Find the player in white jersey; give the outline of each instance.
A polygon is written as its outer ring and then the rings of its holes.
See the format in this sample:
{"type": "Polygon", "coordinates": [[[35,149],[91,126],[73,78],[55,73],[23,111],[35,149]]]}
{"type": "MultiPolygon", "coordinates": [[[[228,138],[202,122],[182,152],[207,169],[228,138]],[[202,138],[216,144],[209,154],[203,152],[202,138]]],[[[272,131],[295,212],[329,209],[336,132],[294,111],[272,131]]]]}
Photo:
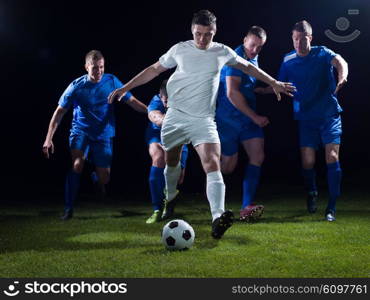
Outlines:
{"type": "Polygon", "coordinates": [[[206,191],[210,206],[212,217],[212,236],[217,239],[222,237],[225,231],[233,224],[233,213],[224,209],[225,196],[225,187],[220,169],[220,143],[214,118],[215,114],[215,107],[221,69],[225,64],[230,65],[272,86],[278,97],[283,93],[290,95],[294,88],[291,84],[277,81],[260,69],[254,66],[239,56],[230,47],[212,41],[216,31],[216,17],[209,10],[202,10],[194,14],[191,27],[193,39],[185,42],[181,42],[175,45],[155,63],[142,71],[131,80],[122,88],[118,89],[111,93],[108,100],[111,104],[115,100],[119,100],[130,90],[148,82],[166,70],[176,67],[176,71],[172,75],[167,83],[168,101],[168,110],[162,126],[162,141],[166,154],[166,166],[165,171],[166,189],[165,210],[173,206],[173,200],[177,194],[176,186],[181,172],[180,161],[181,148],[183,144],[192,143],[200,158],[202,166],[207,176],[207,186],[206,191]]]}

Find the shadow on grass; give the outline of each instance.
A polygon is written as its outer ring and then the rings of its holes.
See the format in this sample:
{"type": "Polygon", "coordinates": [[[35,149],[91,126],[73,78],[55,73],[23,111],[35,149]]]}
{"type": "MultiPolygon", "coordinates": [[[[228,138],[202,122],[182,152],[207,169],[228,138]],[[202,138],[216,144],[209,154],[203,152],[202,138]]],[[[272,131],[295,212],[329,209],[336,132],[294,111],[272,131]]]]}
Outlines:
{"type": "Polygon", "coordinates": [[[119,211],[120,215],[115,215],[111,217],[118,218],[128,217],[143,216],[147,214],[143,212],[141,212],[135,211],[121,210],[119,211]]]}

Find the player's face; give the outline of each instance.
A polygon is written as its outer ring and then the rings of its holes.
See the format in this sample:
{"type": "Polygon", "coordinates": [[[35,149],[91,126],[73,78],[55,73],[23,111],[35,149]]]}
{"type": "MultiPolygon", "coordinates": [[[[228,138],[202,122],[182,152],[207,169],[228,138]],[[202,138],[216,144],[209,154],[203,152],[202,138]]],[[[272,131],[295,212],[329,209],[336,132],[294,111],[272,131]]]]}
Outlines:
{"type": "Polygon", "coordinates": [[[254,59],[259,53],[261,51],[266,39],[262,39],[253,34],[248,34],[244,39],[244,43],[243,43],[246,55],[249,59],[254,59]]]}
{"type": "Polygon", "coordinates": [[[197,48],[204,50],[207,49],[210,45],[216,32],[216,26],[214,25],[206,26],[195,24],[192,26],[192,30],[193,38],[197,48]]]}
{"type": "Polygon", "coordinates": [[[296,51],[299,56],[304,56],[308,54],[311,48],[311,44],[312,36],[307,34],[308,33],[300,32],[294,30],[292,34],[292,38],[294,47],[296,51]]]}
{"type": "Polygon", "coordinates": [[[86,71],[88,72],[88,74],[89,80],[95,83],[99,82],[101,80],[104,73],[104,59],[99,59],[101,60],[94,60],[96,61],[90,60],[85,64],[86,71]]]}
{"type": "Polygon", "coordinates": [[[168,100],[168,96],[164,95],[165,94],[160,93],[160,97],[163,104],[165,108],[167,108],[168,100]]]}

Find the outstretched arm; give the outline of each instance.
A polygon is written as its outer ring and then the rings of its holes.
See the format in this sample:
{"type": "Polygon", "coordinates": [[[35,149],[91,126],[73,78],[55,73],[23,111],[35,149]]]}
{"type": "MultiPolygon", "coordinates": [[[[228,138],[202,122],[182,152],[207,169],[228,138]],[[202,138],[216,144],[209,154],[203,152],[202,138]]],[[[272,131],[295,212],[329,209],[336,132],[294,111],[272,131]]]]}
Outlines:
{"type": "Polygon", "coordinates": [[[60,106],[58,106],[54,112],[49,124],[48,130],[43,146],[43,152],[48,159],[51,156],[49,155],[54,153],[54,146],[52,141],[55,131],[56,133],[57,128],[66,112],[68,110],[60,106]]]}
{"type": "Polygon", "coordinates": [[[281,82],[276,80],[268,74],[261,69],[255,66],[244,59],[238,56],[237,59],[237,63],[238,64],[231,66],[238,69],[249,75],[254,77],[259,80],[264,82],[271,86],[279,101],[282,99],[280,93],[283,93],[289,96],[293,96],[291,92],[295,92],[295,87],[291,83],[285,82],[281,82]]]}
{"type": "Polygon", "coordinates": [[[133,96],[131,96],[129,100],[126,103],[132,108],[136,111],[142,113],[147,113],[147,106],[143,103],[133,96]]]}
{"type": "Polygon", "coordinates": [[[347,83],[348,71],[348,65],[346,61],[339,55],[337,55],[332,59],[331,64],[336,68],[338,75],[338,80],[336,88],[334,92],[334,94],[337,94],[340,89],[347,83]]]}
{"type": "Polygon", "coordinates": [[[254,123],[261,127],[263,127],[269,124],[269,121],[267,117],[258,115],[254,110],[250,108],[244,96],[240,91],[241,78],[236,76],[226,76],[227,96],[232,104],[240,111],[250,118],[254,123]]]}
{"type": "Polygon", "coordinates": [[[120,101],[127,91],[128,91],[136,87],[144,84],[150,81],[161,73],[167,70],[167,68],[165,68],[158,62],[156,62],[156,63],[152,65],[145,69],[133,78],[123,87],[115,90],[109,95],[108,99],[108,103],[112,104],[115,100],[120,101]]]}

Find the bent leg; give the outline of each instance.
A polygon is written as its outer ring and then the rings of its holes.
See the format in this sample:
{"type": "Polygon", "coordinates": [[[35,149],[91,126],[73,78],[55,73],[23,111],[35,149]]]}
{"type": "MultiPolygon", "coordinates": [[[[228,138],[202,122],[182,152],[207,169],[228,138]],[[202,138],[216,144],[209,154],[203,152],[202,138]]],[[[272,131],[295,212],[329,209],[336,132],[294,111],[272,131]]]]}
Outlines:
{"type": "Polygon", "coordinates": [[[302,172],[302,173],[304,180],[305,185],[308,192],[309,193],[317,193],[316,176],[314,168],[316,157],[316,151],[314,148],[310,147],[301,147],[302,172]]]}
{"type": "Polygon", "coordinates": [[[264,138],[253,138],[248,140],[247,140],[242,143],[247,154],[249,158],[249,163],[246,167],[243,182],[243,198],[242,209],[249,205],[253,202],[258,185],[260,180],[261,166],[264,160],[264,138]]]}
{"type": "Polygon", "coordinates": [[[181,173],[180,156],[182,148],[182,145],[179,145],[165,152],[166,167],[165,168],[164,173],[166,185],[166,200],[169,201],[173,200],[177,194],[177,184],[179,180],[181,173]]]}
{"type": "Polygon", "coordinates": [[[204,170],[207,175],[207,186],[206,190],[207,196],[209,202],[213,221],[221,216],[221,215],[225,210],[225,187],[222,175],[220,169],[220,144],[214,144],[206,143],[204,144],[198,144],[195,148],[199,156],[204,170]]]}
{"type": "Polygon", "coordinates": [[[80,178],[84,165],[85,159],[84,154],[81,150],[73,149],[71,150],[72,162],[72,169],[68,173],[66,177],[65,190],[65,213],[72,212],[74,204],[78,191],[80,183],[80,178]]]}
{"type": "Polygon", "coordinates": [[[164,155],[165,157],[164,151],[162,147],[159,143],[151,143],[149,146],[149,153],[152,159],[152,165],[150,170],[149,179],[149,185],[150,189],[152,206],[154,211],[162,209],[162,202],[164,198],[164,191],[165,185],[164,170],[165,162],[164,155]]]}
{"type": "Polygon", "coordinates": [[[342,174],[342,172],[339,161],[339,154],[340,144],[326,144],[325,149],[327,168],[327,173],[329,193],[329,200],[328,205],[326,211],[331,211],[335,213],[336,209],[336,201],[340,194],[340,189],[342,174]]]}

